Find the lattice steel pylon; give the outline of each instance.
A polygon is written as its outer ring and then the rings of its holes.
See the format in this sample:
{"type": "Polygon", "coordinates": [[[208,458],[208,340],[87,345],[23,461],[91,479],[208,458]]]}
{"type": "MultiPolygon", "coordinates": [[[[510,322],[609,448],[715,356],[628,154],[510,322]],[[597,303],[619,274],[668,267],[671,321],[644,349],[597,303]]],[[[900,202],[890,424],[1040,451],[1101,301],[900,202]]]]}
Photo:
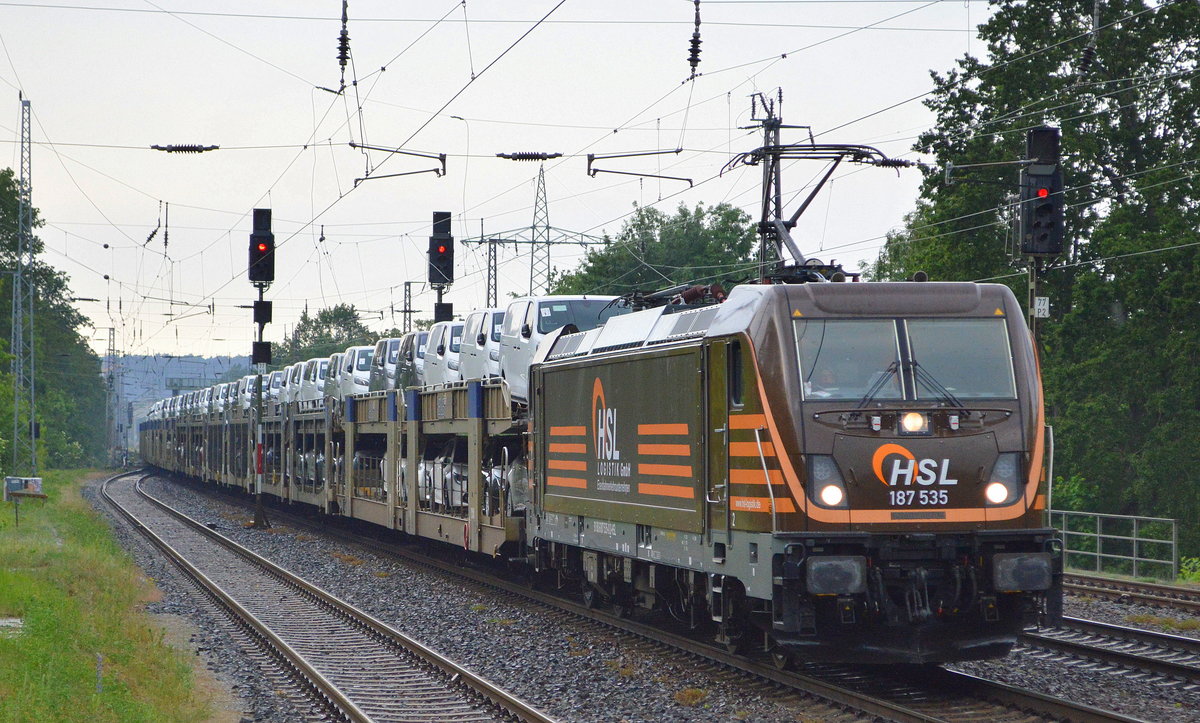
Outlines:
{"type": "Polygon", "coordinates": [[[549,288],[550,276],[550,230],[544,173],[544,164],[539,169],[533,221],[531,228],[531,242],[530,283],[529,295],[534,295],[545,292],[549,288]]]}
{"type": "Polygon", "coordinates": [[[115,327],[108,327],[108,344],[105,357],[106,365],[106,404],[107,446],[110,462],[116,461],[116,451],[118,447],[117,422],[117,416],[119,412],[119,396],[116,369],[117,365],[116,332],[115,327]]]}
{"type": "Polygon", "coordinates": [[[36,441],[35,437],[36,399],[34,381],[34,284],[28,276],[28,270],[33,261],[33,214],[31,200],[31,102],[19,95],[21,113],[20,163],[18,193],[18,231],[13,286],[11,341],[13,390],[12,474],[17,475],[26,470],[29,476],[37,475],[36,441]]]}
{"type": "Polygon", "coordinates": [[[402,313],[404,319],[403,326],[403,331],[406,333],[412,331],[412,315],[414,312],[412,306],[411,281],[406,281],[404,284],[404,297],[402,313]]]}
{"type": "Polygon", "coordinates": [[[487,262],[487,280],[486,303],[488,308],[493,308],[497,306],[498,302],[498,275],[497,252],[496,246],[503,242],[497,239],[488,239],[487,262]]]}

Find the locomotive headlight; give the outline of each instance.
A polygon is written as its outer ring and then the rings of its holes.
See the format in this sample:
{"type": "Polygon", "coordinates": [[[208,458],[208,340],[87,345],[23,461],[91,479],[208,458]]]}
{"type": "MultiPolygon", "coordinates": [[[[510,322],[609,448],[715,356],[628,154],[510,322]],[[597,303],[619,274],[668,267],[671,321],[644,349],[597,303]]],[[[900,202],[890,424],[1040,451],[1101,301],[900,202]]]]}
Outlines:
{"type": "Polygon", "coordinates": [[[828,455],[808,455],[808,478],[806,486],[809,498],[817,505],[824,508],[843,509],[848,508],[844,481],[837,465],[833,457],[828,455]]]}
{"type": "Polygon", "coordinates": [[[990,482],[985,489],[985,495],[988,501],[993,504],[998,505],[1002,503],[1008,498],[1009,492],[1008,488],[1002,483],[998,482],[990,482]]]}
{"type": "Polygon", "coordinates": [[[821,488],[820,493],[820,499],[825,506],[832,507],[836,507],[841,504],[845,496],[842,488],[834,484],[828,484],[821,488]]]}
{"type": "Polygon", "coordinates": [[[927,415],[917,412],[908,412],[902,416],[900,421],[901,431],[904,434],[922,434],[927,432],[929,427],[927,415]]]}
{"type": "Polygon", "coordinates": [[[984,490],[985,499],[989,505],[996,506],[1010,504],[1018,499],[1021,493],[1020,454],[1013,452],[1006,452],[997,456],[987,483],[984,490]]]}

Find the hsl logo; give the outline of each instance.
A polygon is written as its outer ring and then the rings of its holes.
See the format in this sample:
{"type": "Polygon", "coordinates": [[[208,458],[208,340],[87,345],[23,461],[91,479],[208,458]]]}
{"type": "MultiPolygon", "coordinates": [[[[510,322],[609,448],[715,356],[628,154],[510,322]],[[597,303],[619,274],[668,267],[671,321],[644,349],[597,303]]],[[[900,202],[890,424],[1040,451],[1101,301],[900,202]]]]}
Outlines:
{"type": "Polygon", "coordinates": [[[915,482],[926,487],[935,484],[949,486],[956,485],[958,480],[948,477],[949,459],[938,460],[926,458],[918,460],[912,452],[899,444],[889,443],[879,447],[874,454],[872,463],[874,472],[879,481],[887,486],[896,486],[901,483],[905,486],[910,486],[915,482]],[[892,464],[889,475],[885,478],[883,470],[884,463],[889,457],[892,464]]]}
{"type": "Polygon", "coordinates": [[[617,418],[616,410],[608,407],[606,402],[604,390],[600,378],[595,378],[592,397],[592,419],[594,423],[593,436],[598,460],[616,461],[620,460],[620,453],[616,446],[617,418]]]}

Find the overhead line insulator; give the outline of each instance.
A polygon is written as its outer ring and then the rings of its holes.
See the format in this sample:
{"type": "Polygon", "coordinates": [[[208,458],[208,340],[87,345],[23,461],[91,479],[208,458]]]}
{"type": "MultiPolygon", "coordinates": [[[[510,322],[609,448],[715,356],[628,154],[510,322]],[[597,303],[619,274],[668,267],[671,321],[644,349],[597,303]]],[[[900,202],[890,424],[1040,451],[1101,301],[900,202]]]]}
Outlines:
{"type": "Polygon", "coordinates": [[[545,160],[562,157],[562,152],[547,153],[543,152],[516,152],[512,153],[497,153],[496,157],[517,161],[534,161],[545,160]]]}
{"type": "Polygon", "coordinates": [[[214,150],[218,150],[221,147],[217,145],[204,146],[196,144],[173,144],[164,146],[158,145],[154,145],[150,146],[151,149],[171,153],[200,153],[214,150]]]}

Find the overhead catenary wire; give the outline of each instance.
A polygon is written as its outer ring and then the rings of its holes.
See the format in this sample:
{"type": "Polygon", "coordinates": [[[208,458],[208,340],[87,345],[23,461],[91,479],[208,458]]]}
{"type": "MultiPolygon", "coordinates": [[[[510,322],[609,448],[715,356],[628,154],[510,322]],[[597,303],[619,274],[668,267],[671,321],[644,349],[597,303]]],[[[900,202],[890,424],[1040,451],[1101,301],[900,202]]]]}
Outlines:
{"type": "Polygon", "coordinates": [[[690,107],[688,108],[693,107],[693,104],[689,102],[687,107],[690,107]]]}
{"type": "MultiPolygon", "coordinates": [[[[473,78],[465,83],[462,88],[447,100],[438,111],[416,129],[410,135],[399,147],[403,147],[425,128],[430,122],[464,92],[472,84],[504,57],[546,19],[564,4],[565,0],[561,0],[550,9],[543,17],[529,28],[498,55],[473,78]]],[[[352,188],[340,195],[315,217],[310,220],[299,230],[293,233],[276,243],[276,250],[292,239],[295,235],[315,222],[355,189],[352,188]]],[[[218,289],[223,288],[234,281],[236,276],[221,284],[218,289]]],[[[382,161],[375,169],[380,168],[389,160],[390,156],[382,161]]],[[[143,343],[153,339],[157,332],[153,332],[143,343]]]]}

